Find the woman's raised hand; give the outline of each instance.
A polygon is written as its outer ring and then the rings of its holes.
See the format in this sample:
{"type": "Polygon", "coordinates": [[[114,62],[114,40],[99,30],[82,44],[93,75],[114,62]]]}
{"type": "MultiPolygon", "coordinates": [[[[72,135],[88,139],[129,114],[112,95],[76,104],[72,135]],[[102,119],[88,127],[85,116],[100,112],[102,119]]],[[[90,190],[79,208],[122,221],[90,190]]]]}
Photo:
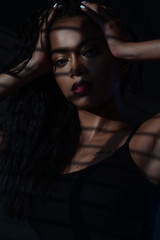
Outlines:
{"type": "MultiPolygon", "coordinates": [[[[44,74],[51,71],[52,70],[52,66],[50,58],[49,49],[49,29],[55,14],[60,7],[61,6],[54,6],[50,11],[48,15],[44,18],[43,19],[42,27],[40,29],[37,43],[31,59],[29,63],[29,67],[32,68],[32,66],[37,68],[37,72],[39,69],[39,75],[44,74]]],[[[41,23],[42,19],[41,16],[39,20],[41,23]]]]}
{"type": "Polygon", "coordinates": [[[102,31],[103,32],[108,45],[111,52],[115,57],[120,57],[120,53],[123,43],[127,41],[127,37],[125,35],[123,29],[122,31],[122,26],[120,22],[113,9],[109,7],[104,6],[96,3],[86,2],[82,2],[81,9],[95,21],[100,27],[102,31]]]}
{"type": "Polygon", "coordinates": [[[113,56],[129,61],[139,61],[156,60],[160,60],[160,39],[151,40],[142,42],[135,42],[129,41],[124,33],[123,27],[116,15],[113,9],[96,3],[94,3],[83,1],[81,7],[81,9],[97,23],[100,27],[102,31],[103,32],[109,48],[113,56]]]}
{"type": "Polygon", "coordinates": [[[57,6],[50,10],[49,14],[44,18],[43,19],[43,23],[41,16],[39,20],[42,27],[40,29],[38,39],[34,50],[32,56],[30,60],[27,59],[20,64],[16,67],[5,73],[0,74],[0,100],[3,99],[9,95],[13,92],[19,89],[33,80],[42,75],[46,73],[51,72],[52,68],[49,51],[49,29],[52,22],[52,20],[56,12],[60,7],[61,6],[57,6]],[[16,72],[20,67],[21,71],[16,72]]]}

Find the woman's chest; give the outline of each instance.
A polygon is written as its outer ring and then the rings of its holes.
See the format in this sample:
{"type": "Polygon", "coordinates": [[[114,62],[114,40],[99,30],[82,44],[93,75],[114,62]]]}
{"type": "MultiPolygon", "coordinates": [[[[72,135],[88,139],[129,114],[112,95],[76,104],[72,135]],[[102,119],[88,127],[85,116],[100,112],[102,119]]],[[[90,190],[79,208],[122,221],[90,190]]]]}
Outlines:
{"type": "Polygon", "coordinates": [[[79,235],[83,239],[94,239],[94,237],[90,238],[86,236],[94,236],[98,233],[97,239],[109,239],[107,236],[116,234],[122,237],[128,235],[127,239],[139,239],[141,233],[147,221],[149,212],[149,197],[149,191],[145,190],[142,191],[141,183],[144,186],[134,174],[130,168],[127,173],[126,169],[118,164],[114,165],[109,161],[104,161],[88,168],[76,173],[67,174],[60,177],[54,189],[50,198],[41,200],[38,204],[35,202],[30,209],[30,214],[27,218],[31,221],[32,225],[39,229],[40,233],[42,228],[46,228],[53,233],[60,231],[60,239],[65,236],[69,239],[78,239],[79,235]],[[75,233],[76,237],[72,238],[75,233]]]}

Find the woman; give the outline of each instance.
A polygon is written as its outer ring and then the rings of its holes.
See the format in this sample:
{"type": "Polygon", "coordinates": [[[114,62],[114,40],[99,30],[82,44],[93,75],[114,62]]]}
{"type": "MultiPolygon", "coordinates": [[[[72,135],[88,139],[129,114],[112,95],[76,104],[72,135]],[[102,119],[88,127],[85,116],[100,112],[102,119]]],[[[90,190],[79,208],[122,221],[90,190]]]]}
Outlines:
{"type": "Polygon", "coordinates": [[[1,160],[2,191],[6,204],[5,208],[7,215],[26,219],[40,239],[108,239],[112,240],[127,239],[152,239],[154,227],[154,219],[157,207],[160,178],[159,145],[159,113],[136,129],[128,120],[123,105],[120,92],[121,76],[126,72],[128,67],[126,63],[113,56],[116,44],[112,47],[116,40],[121,39],[121,32],[111,26],[119,26],[117,22],[113,17],[113,12],[98,4],[90,3],[77,4],[72,1],[39,14],[29,29],[32,33],[30,38],[23,36],[23,41],[18,56],[7,66],[7,70],[0,78],[0,94],[2,98],[19,89],[11,98],[10,109],[1,146],[1,160]]]}

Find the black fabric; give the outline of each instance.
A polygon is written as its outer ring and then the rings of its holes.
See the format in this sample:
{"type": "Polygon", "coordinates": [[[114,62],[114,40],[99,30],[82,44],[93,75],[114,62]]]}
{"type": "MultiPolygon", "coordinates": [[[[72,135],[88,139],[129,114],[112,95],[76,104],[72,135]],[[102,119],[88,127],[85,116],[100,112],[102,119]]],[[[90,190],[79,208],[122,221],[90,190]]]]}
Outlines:
{"type": "Polygon", "coordinates": [[[7,217],[4,215],[3,202],[3,198],[0,194],[0,240],[39,240],[39,238],[31,226],[30,226],[28,221],[26,220],[22,221],[17,219],[11,219],[7,217]]]}
{"type": "Polygon", "coordinates": [[[31,204],[26,205],[25,212],[25,221],[7,218],[3,213],[2,202],[5,199],[0,194],[0,240],[65,240],[63,239],[72,240],[149,240],[153,239],[154,226],[155,222],[155,216],[158,208],[160,187],[153,184],[144,178],[132,160],[130,154],[128,145],[133,133],[132,133],[124,145],[104,160],[91,166],[77,172],[61,175],[58,179],[52,194],[49,198],[34,198],[31,204]]]}
{"type": "Polygon", "coordinates": [[[34,199],[31,206],[26,207],[26,216],[29,222],[38,235],[40,240],[65,240],[125,240],[151,240],[153,235],[155,220],[155,215],[158,207],[159,193],[159,187],[151,183],[141,175],[139,170],[134,163],[131,158],[128,145],[131,135],[126,143],[110,156],[102,161],[77,172],[61,175],[56,183],[52,196],[48,199],[34,199]]]}

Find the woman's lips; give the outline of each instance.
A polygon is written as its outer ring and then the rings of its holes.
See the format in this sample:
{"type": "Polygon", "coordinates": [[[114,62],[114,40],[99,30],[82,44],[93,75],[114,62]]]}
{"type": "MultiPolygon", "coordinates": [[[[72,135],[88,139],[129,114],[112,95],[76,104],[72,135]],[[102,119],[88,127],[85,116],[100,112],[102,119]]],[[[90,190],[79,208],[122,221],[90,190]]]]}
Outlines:
{"type": "Polygon", "coordinates": [[[74,95],[80,96],[87,95],[92,88],[93,87],[93,83],[90,82],[85,80],[80,80],[82,81],[76,82],[74,83],[72,87],[72,91],[74,95]]]}

